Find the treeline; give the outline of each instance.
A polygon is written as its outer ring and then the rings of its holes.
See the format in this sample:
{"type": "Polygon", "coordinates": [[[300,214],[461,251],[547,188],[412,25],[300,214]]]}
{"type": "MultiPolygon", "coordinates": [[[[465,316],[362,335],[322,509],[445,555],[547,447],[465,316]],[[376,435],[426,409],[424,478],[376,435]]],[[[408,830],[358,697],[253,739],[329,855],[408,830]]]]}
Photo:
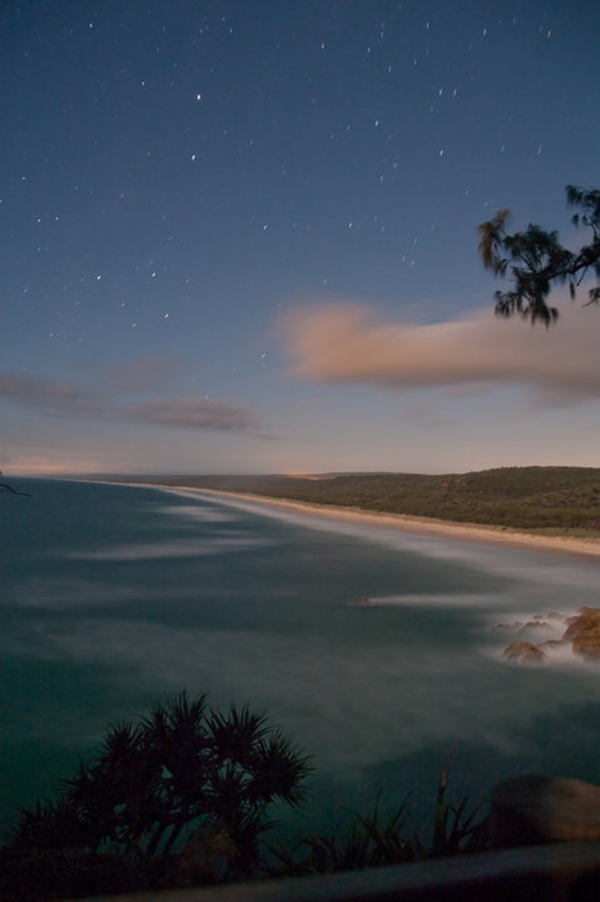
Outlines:
{"type": "Polygon", "coordinates": [[[327,505],[336,505],[375,511],[532,531],[600,533],[600,469],[572,467],[508,467],[464,474],[431,475],[392,473],[327,474],[317,477],[266,475],[251,476],[195,475],[140,477],[140,481],[173,486],[184,486],[242,493],[327,505]]]}

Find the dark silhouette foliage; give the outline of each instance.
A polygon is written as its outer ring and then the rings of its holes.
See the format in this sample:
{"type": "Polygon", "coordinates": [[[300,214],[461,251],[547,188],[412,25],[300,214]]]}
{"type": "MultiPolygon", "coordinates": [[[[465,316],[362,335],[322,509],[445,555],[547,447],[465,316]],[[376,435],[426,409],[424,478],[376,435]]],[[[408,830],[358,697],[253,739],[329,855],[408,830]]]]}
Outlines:
{"type": "Polygon", "coordinates": [[[264,715],[233,706],[225,713],[209,708],[203,695],[191,698],[184,692],[166,704],[158,706],[139,723],[124,723],[109,728],[96,759],[81,764],[72,778],[62,784],[58,800],[24,811],[0,851],[0,899],[4,902],[33,902],[204,885],[268,875],[287,877],[361,869],[479,852],[488,848],[488,820],[476,820],[478,809],[469,810],[465,796],[457,805],[447,800],[448,766],[443,767],[436,791],[432,840],[424,843],[410,828],[406,802],[388,821],[380,817],[377,803],[372,817],[357,815],[349,832],[308,836],[291,852],[281,848],[260,849],[258,838],[271,824],[265,818],[269,805],[278,800],[294,806],[304,800],[303,782],[310,770],[306,756],[292,748],[278,730],[267,725],[264,715]]]}
{"type": "MultiPolygon", "coordinates": [[[[0,491],[8,492],[15,495],[19,495],[27,497],[31,497],[28,493],[20,491],[15,489],[9,484],[3,481],[0,484],[0,491]]],[[[0,479],[3,479],[2,471],[0,471],[0,479]]]]}
{"type": "MultiPolygon", "coordinates": [[[[507,209],[500,209],[492,219],[479,225],[478,230],[480,236],[479,253],[485,268],[492,270],[495,276],[509,277],[513,284],[512,290],[495,292],[496,314],[506,318],[516,314],[534,323],[540,320],[546,327],[557,321],[559,314],[557,309],[546,302],[554,285],[568,284],[571,299],[575,298],[577,288],[591,268],[600,281],[600,190],[586,190],[571,185],[566,187],[567,203],[578,211],[571,218],[576,227],[582,225],[592,230],[592,241],[576,252],[568,250],[560,243],[557,231],[546,232],[537,224],[530,224],[526,230],[509,234],[506,228],[510,215],[507,209]]],[[[597,303],[600,299],[600,284],[590,289],[588,303],[597,303]]]]}
{"type": "Polygon", "coordinates": [[[293,748],[278,730],[268,725],[263,714],[232,706],[226,714],[208,707],[204,694],[190,699],[185,692],[155,710],[138,724],[124,723],[109,728],[96,760],[81,763],[73,777],[62,785],[58,800],[22,812],[2,852],[4,861],[26,862],[25,871],[35,862],[51,862],[56,855],[73,859],[79,868],[91,865],[110,874],[114,861],[122,872],[125,859],[139,888],[216,882],[252,876],[262,865],[259,837],[271,824],[266,818],[269,807],[277,801],[296,806],[304,799],[303,782],[310,770],[306,756],[293,748]]]}
{"type": "Polygon", "coordinates": [[[301,841],[294,855],[282,850],[274,850],[281,867],[276,873],[294,876],[300,876],[348,871],[428,860],[433,858],[474,854],[489,848],[489,834],[487,818],[478,817],[479,807],[470,808],[466,795],[456,804],[448,801],[446,797],[449,773],[448,767],[444,766],[440,773],[435,802],[432,840],[427,844],[409,830],[410,817],[407,802],[403,803],[393,816],[387,820],[382,819],[377,804],[371,818],[356,814],[354,822],[348,831],[336,830],[332,836],[312,835],[301,841]]]}

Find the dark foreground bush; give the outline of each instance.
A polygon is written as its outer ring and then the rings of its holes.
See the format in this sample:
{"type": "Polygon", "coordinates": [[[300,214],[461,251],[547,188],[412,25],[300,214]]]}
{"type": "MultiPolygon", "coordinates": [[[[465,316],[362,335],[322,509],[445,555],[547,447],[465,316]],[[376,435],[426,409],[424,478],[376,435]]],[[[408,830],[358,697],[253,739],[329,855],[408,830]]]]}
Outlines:
{"type": "Polygon", "coordinates": [[[185,692],[139,722],[110,726],[96,760],[81,764],[73,778],[63,783],[56,800],[22,812],[0,852],[0,901],[5,902],[37,902],[97,895],[204,885],[263,876],[298,876],[380,866],[483,850],[487,839],[485,823],[475,821],[476,810],[470,812],[464,799],[456,806],[446,800],[447,770],[443,768],[436,796],[432,839],[428,842],[411,833],[404,805],[389,821],[382,821],[377,811],[370,818],[357,815],[349,832],[309,836],[294,850],[266,848],[260,841],[265,830],[274,824],[267,820],[268,808],[277,801],[296,806],[304,797],[303,783],[310,770],[306,756],[292,747],[278,730],[267,725],[264,715],[233,707],[225,714],[208,707],[204,695],[190,699],[185,692]]]}
{"type": "Polygon", "coordinates": [[[432,835],[429,843],[411,831],[407,805],[403,804],[388,821],[381,818],[376,806],[371,818],[356,814],[352,826],[344,831],[337,830],[332,836],[312,835],[304,839],[292,854],[282,849],[274,850],[280,865],[279,874],[299,876],[331,873],[400,864],[440,857],[472,854],[483,851],[488,847],[488,825],[486,819],[477,819],[478,809],[469,809],[467,797],[463,797],[456,805],[446,799],[448,770],[445,766],[441,772],[436,795],[432,835]]]}
{"type": "Polygon", "coordinates": [[[1,900],[50,899],[138,889],[196,885],[244,878],[255,874],[262,866],[261,835],[268,826],[267,811],[276,800],[295,806],[304,798],[303,782],[310,769],[306,756],[293,748],[277,729],[267,725],[264,715],[233,707],[225,714],[207,706],[205,695],[190,699],[185,692],[136,724],[124,723],[109,728],[97,759],[80,765],[74,777],[63,784],[56,801],[22,812],[0,854],[0,896],[1,900]]]}
{"type": "Polygon", "coordinates": [[[100,853],[72,848],[58,849],[11,848],[5,847],[0,852],[0,899],[4,902],[33,902],[37,900],[73,899],[100,894],[116,894],[142,889],[144,877],[134,863],[127,856],[111,853],[100,853]]]}

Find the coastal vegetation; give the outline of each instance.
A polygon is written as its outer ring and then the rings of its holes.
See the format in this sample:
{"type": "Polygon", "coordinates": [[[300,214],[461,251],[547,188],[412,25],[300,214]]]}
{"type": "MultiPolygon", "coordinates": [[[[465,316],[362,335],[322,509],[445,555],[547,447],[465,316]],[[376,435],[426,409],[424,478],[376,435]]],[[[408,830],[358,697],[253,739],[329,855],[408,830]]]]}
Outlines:
{"type": "Polygon", "coordinates": [[[435,799],[431,841],[412,833],[405,803],[386,821],[375,811],[369,818],[357,814],[351,827],[332,836],[309,835],[291,850],[279,843],[269,811],[277,802],[295,807],[304,800],[306,780],[313,768],[305,754],[294,748],[276,728],[269,726],[264,714],[233,706],[225,714],[209,707],[204,694],[191,698],[184,692],[136,723],[128,722],[109,727],[96,759],[81,763],[73,777],[60,785],[56,799],[22,811],[0,850],[0,898],[5,902],[30,902],[134,891],[210,885],[257,878],[331,873],[482,851],[488,844],[487,822],[462,799],[457,805],[447,800],[448,768],[442,769],[435,799]]]}
{"type": "Polygon", "coordinates": [[[507,467],[463,474],[432,475],[393,473],[349,473],[312,476],[260,475],[256,476],[190,475],[126,478],[129,480],[173,486],[183,486],[257,495],[300,502],[356,508],[360,510],[439,519],[446,521],[501,527],[548,535],[600,536],[600,468],[533,466],[529,467],[507,467]]]}
{"type": "Polygon", "coordinates": [[[56,800],[37,805],[33,810],[23,810],[0,852],[0,899],[7,900],[59,898],[140,888],[203,884],[247,878],[265,868],[260,837],[270,825],[267,815],[275,803],[297,806],[304,799],[304,783],[311,769],[307,756],[292,746],[278,729],[268,725],[265,715],[233,706],[225,713],[209,707],[204,694],[191,698],[185,693],[157,707],[138,723],[126,722],[109,727],[96,759],[81,763],[73,777],[61,784],[56,800]]]}

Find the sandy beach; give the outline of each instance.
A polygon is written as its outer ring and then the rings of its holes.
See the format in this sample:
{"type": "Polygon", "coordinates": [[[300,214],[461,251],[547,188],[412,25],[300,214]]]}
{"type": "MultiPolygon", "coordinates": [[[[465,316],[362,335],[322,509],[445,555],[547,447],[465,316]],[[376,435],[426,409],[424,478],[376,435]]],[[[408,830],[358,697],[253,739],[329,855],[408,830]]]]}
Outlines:
{"type": "Polygon", "coordinates": [[[571,555],[600,556],[600,538],[583,538],[555,536],[540,536],[503,527],[466,524],[390,513],[383,513],[354,508],[324,505],[273,498],[258,495],[228,492],[182,485],[165,487],[212,495],[225,499],[249,501],[267,507],[284,509],[297,514],[394,529],[467,541],[489,543],[571,555]]]}

